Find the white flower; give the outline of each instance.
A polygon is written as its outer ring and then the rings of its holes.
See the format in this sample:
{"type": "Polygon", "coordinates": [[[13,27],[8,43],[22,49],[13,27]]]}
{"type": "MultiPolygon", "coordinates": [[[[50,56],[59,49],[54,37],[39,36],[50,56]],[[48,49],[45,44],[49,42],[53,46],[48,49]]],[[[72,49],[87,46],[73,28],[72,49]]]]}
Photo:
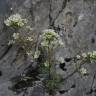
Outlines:
{"type": "Polygon", "coordinates": [[[33,52],[34,51],[29,51],[25,53],[29,56],[32,56],[33,52]]]}
{"type": "Polygon", "coordinates": [[[10,10],[12,11],[13,9],[11,6],[10,10]]]}
{"type": "Polygon", "coordinates": [[[48,67],[49,66],[49,62],[47,61],[45,61],[44,64],[45,67],[48,67]]]}
{"type": "Polygon", "coordinates": [[[8,45],[14,44],[16,42],[13,40],[9,40],[8,45]]]}
{"type": "Polygon", "coordinates": [[[37,59],[39,57],[40,53],[40,51],[38,49],[36,52],[35,50],[34,59],[37,59]]]}
{"type": "Polygon", "coordinates": [[[93,53],[92,52],[88,52],[88,56],[92,57],[93,55],[93,53]]]}
{"type": "Polygon", "coordinates": [[[48,47],[48,42],[47,41],[43,41],[42,43],[41,41],[41,45],[44,47],[48,47]]]}
{"type": "Polygon", "coordinates": [[[92,53],[93,52],[88,52],[88,55],[91,55],[92,53]]]}
{"type": "Polygon", "coordinates": [[[27,26],[25,27],[31,31],[34,29],[29,26],[27,26]]]}
{"type": "Polygon", "coordinates": [[[77,55],[76,58],[79,59],[82,57],[79,55],[77,55]]]}
{"type": "Polygon", "coordinates": [[[86,75],[88,73],[87,70],[88,69],[82,68],[81,67],[80,72],[82,75],[86,75]]]}
{"type": "Polygon", "coordinates": [[[83,19],[84,18],[84,14],[80,14],[78,18],[79,21],[83,19]]]}
{"type": "Polygon", "coordinates": [[[44,33],[40,36],[41,38],[41,45],[44,47],[48,47],[48,46],[56,48],[56,47],[60,46],[64,46],[64,45],[59,35],[52,29],[48,29],[44,30],[44,33]]]}
{"type": "Polygon", "coordinates": [[[63,63],[65,62],[63,57],[60,57],[58,61],[62,64],[63,63]]]}
{"type": "Polygon", "coordinates": [[[93,51],[93,55],[96,56],[96,51],[93,51]]]}
{"type": "Polygon", "coordinates": [[[86,53],[82,53],[82,57],[85,58],[87,57],[87,54],[86,53]]]}
{"type": "Polygon", "coordinates": [[[20,34],[18,33],[13,33],[13,37],[14,39],[18,39],[20,34]]]}
{"type": "Polygon", "coordinates": [[[32,37],[28,37],[27,40],[29,41],[33,41],[32,37]]]}
{"type": "Polygon", "coordinates": [[[60,38],[59,43],[59,45],[63,47],[64,47],[64,44],[60,38]]]}
{"type": "Polygon", "coordinates": [[[26,24],[26,19],[22,19],[21,15],[19,14],[15,14],[11,16],[6,20],[3,22],[7,25],[5,26],[9,26],[20,27],[24,26],[25,22],[26,24]]]}

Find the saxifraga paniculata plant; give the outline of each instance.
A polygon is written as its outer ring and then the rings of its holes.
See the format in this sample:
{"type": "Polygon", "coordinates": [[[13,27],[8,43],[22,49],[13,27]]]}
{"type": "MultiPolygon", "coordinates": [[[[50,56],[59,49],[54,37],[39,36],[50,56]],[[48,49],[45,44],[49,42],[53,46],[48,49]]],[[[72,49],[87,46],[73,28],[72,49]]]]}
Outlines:
{"type": "Polygon", "coordinates": [[[96,61],[96,51],[89,52],[85,53],[83,53],[72,58],[73,62],[75,59],[76,66],[74,67],[76,67],[74,71],[66,77],[62,79],[62,77],[58,74],[56,73],[55,64],[59,61],[61,63],[65,63],[64,58],[60,57],[61,58],[57,61],[55,60],[55,56],[54,56],[56,52],[54,51],[60,47],[63,47],[64,45],[61,38],[60,37],[53,29],[48,29],[44,30],[42,34],[39,36],[39,40],[41,40],[42,41],[38,43],[40,43],[38,47],[37,47],[37,38],[38,38],[37,34],[35,34],[33,33],[33,29],[28,25],[27,24],[27,20],[22,18],[20,14],[15,14],[13,15],[12,15],[6,20],[4,22],[6,26],[11,27],[15,29],[19,29],[18,32],[14,32],[11,39],[8,44],[8,45],[12,44],[16,44],[23,48],[25,50],[24,52],[33,60],[34,58],[37,59],[41,53],[41,50],[38,50],[38,48],[39,47],[40,48],[45,52],[46,50],[46,56],[47,57],[43,58],[43,62],[44,61],[40,66],[44,72],[41,71],[42,76],[43,74],[43,80],[41,75],[41,78],[43,83],[45,88],[46,88],[47,92],[54,95],[53,93],[57,90],[62,82],[60,81],[64,80],[63,81],[67,79],[73,75],[74,73],[78,72],[82,75],[86,75],[88,72],[86,68],[82,67],[83,64],[87,63],[91,63],[96,61]]]}
{"type": "Polygon", "coordinates": [[[19,28],[22,27],[27,23],[26,19],[23,19],[20,14],[14,14],[12,15],[5,20],[4,22],[6,25],[7,26],[17,28],[15,27],[19,28]]]}
{"type": "Polygon", "coordinates": [[[31,61],[32,60],[38,58],[38,57],[40,53],[40,52],[37,47],[36,45],[37,43],[38,37],[37,39],[38,35],[34,32],[33,33],[33,29],[28,25],[27,24],[27,20],[22,18],[23,17],[19,14],[14,14],[12,15],[5,20],[4,23],[5,25],[12,28],[16,30],[16,32],[14,32],[11,38],[11,41],[10,39],[8,45],[15,44],[19,45],[23,50],[24,48],[25,54],[27,54],[31,61]]]}
{"type": "MultiPolygon", "coordinates": [[[[6,20],[4,22],[6,26],[11,27],[17,29],[19,29],[18,32],[14,32],[12,36],[12,38],[9,42],[8,45],[12,44],[16,44],[23,48],[26,53],[31,59],[32,61],[35,57],[35,59],[39,57],[40,53],[40,52],[36,46],[37,41],[36,40],[37,36],[36,38],[36,34],[35,36],[32,31],[33,31],[31,27],[29,26],[27,26],[27,22],[24,21],[28,21],[26,19],[22,19],[21,15],[19,14],[15,14],[11,16],[6,20]],[[36,50],[34,54],[34,51],[31,49],[35,49],[36,50]]],[[[59,77],[54,71],[54,75],[53,73],[52,70],[53,72],[54,58],[53,60],[54,54],[54,50],[59,47],[62,47],[64,45],[59,35],[52,29],[48,29],[44,30],[43,34],[40,36],[41,42],[39,45],[41,46],[38,46],[42,48],[47,52],[46,61],[44,63],[44,70],[49,69],[47,70],[48,74],[47,74],[48,76],[46,80],[45,85],[48,90],[48,91],[52,91],[57,88],[60,81],[60,77],[59,79],[60,75],[59,77]]]]}
{"type": "Polygon", "coordinates": [[[47,55],[45,60],[44,65],[47,70],[48,73],[46,74],[48,75],[46,80],[44,82],[45,86],[47,90],[50,94],[54,92],[52,91],[55,91],[55,89],[58,89],[60,82],[61,84],[60,80],[61,82],[61,78],[57,73],[56,75],[55,64],[56,62],[54,57],[56,48],[63,47],[64,45],[61,38],[60,37],[53,29],[48,29],[44,30],[42,35],[40,36],[41,38],[41,47],[45,50],[47,54],[45,55],[47,55]]]}

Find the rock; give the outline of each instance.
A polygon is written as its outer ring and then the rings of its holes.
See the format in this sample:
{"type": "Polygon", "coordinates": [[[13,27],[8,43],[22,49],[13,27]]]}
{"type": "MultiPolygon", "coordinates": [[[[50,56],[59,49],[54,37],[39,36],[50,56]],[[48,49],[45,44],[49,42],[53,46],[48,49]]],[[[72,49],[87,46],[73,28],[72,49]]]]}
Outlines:
{"type": "MultiPolygon", "coordinates": [[[[63,40],[66,46],[56,53],[56,58],[60,57],[58,56],[63,56],[64,58],[69,57],[73,57],[78,54],[82,54],[80,53],[85,52],[96,50],[96,22],[96,0],[18,0],[0,0],[0,96],[44,96],[42,86],[35,86],[33,89],[33,86],[28,87],[25,92],[21,92],[20,94],[16,94],[8,88],[8,87],[12,86],[11,81],[12,78],[20,75],[24,72],[26,73],[27,71],[28,70],[24,71],[30,65],[29,61],[25,59],[23,55],[20,52],[17,46],[8,46],[8,41],[13,31],[14,30],[9,29],[5,27],[3,21],[10,15],[14,13],[19,13],[24,17],[28,19],[28,24],[30,24],[33,28],[35,33],[41,33],[43,29],[49,28],[53,28],[59,33],[63,40]],[[9,9],[12,8],[12,10],[9,9]]],[[[96,64],[87,64],[85,67],[89,70],[89,74],[87,77],[83,77],[81,78],[80,74],[77,73],[75,74],[67,80],[61,89],[66,92],[63,93],[65,94],[61,94],[57,92],[57,96],[87,96],[86,93],[90,91],[90,87],[92,84],[92,81],[93,75],[96,69],[96,64]],[[73,84],[76,84],[75,89],[73,85],[73,84]]],[[[71,61],[70,62],[66,62],[66,66],[67,70],[66,72],[60,69],[56,70],[65,77],[69,74],[74,70],[74,67],[71,61]]],[[[92,85],[94,91],[90,96],[94,96],[96,95],[95,88],[96,84],[94,81],[93,87],[92,85]]]]}
{"type": "Polygon", "coordinates": [[[42,86],[36,86],[32,89],[34,90],[31,90],[29,96],[44,96],[44,89],[43,91],[42,86]]]}

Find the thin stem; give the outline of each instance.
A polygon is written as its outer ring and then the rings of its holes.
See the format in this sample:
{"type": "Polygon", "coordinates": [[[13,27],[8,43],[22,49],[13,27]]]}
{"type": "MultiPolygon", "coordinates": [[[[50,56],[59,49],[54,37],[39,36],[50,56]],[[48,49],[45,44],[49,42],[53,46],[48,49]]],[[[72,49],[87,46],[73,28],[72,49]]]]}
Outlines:
{"type": "Polygon", "coordinates": [[[51,56],[50,47],[48,45],[48,55],[49,67],[49,80],[51,77],[51,56]]]}
{"type": "Polygon", "coordinates": [[[90,89],[91,90],[93,86],[95,79],[95,75],[94,73],[92,83],[90,89]]]}
{"type": "Polygon", "coordinates": [[[82,60],[79,64],[79,65],[74,71],[64,78],[63,79],[63,80],[67,80],[68,78],[72,76],[77,72],[78,72],[78,71],[81,67],[84,63],[85,65],[84,60],[82,60]]]}

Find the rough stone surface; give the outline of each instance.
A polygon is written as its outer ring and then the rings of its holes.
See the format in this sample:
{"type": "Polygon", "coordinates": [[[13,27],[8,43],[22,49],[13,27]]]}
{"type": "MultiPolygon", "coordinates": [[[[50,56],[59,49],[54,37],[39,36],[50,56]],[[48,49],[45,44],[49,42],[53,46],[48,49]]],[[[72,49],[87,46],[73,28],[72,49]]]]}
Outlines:
{"type": "MultiPolygon", "coordinates": [[[[43,96],[43,89],[39,87],[38,86],[33,88],[31,87],[27,88],[26,91],[19,94],[15,94],[9,87],[12,85],[10,79],[21,74],[24,70],[24,69],[28,67],[29,64],[22,54],[20,54],[19,49],[15,46],[9,46],[7,45],[9,38],[12,33],[12,30],[6,28],[3,23],[4,19],[10,15],[14,13],[20,13],[21,15],[29,20],[29,24],[34,28],[35,32],[36,32],[40,33],[43,29],[50,28],[54,28],[61,36],[65,44],[65,48],[61,49],[56,55],[58,59],[58,54],[59,56],[70,57],[79,54],[83,52],[87,52],[89,51],[96,50],[96,0],[0,0],[0,96],[43,96]]],[[[87,68],[89,72],[89,76],[82,77],[77,73],[70,77],[65,83],[62,87],[63,92],[62,94],[58,93],[57,94],[56,96],[96,96],[96,77],[95,80],[94,78],[94,74],[96,74],[96,64],[87,64],[85,67],[87,68]],[[95,90],[94,92],[90,92],[91,87],[95,90]],[[75,87],[71,87],[74,85],[75,83],[75,87]],[[93,78],[94,80],[95,81],[93,83],[93,78]]],[[[64,76],[66,76],[72,72],[74,68],[73,67],[71,61],[70,63],[66,62],[67,67],[67,71],[66,72],[61,70],[62,69],[58,69],[58,72],[64,76]]]]}

